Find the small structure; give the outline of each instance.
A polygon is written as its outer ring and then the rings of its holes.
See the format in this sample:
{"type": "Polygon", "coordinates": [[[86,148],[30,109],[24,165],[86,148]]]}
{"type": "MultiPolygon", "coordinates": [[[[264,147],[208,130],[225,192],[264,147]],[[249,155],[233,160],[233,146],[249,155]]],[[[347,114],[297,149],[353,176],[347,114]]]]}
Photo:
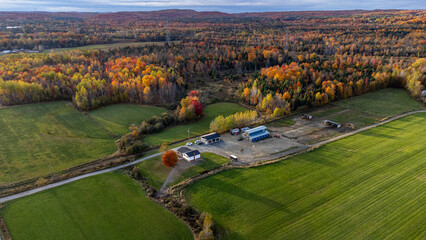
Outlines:
{"type": "Polygon", "coordinates": [[[177,149],[177,155],[181,157],[187,161],[190,162],[194,161],[201,158],[201,155],[199,151],[197,150],[193,150],[187,147],[179,147],[181,148],[177,149]]]}
{"type": "Polygon", "coordinates": [[[177,149],[177,155],[181,157],[183,157],[183,154],[189,152],[193,150],[187,147],[179,147],[181,148],[177,149]]]}
{"type": "Polygon", "coordinates": [[[422,96],[425,97],[426,97],[426,90],[423,90],[422,92],[422,96]]]}
{"type": "Polygon", "coordinates": [[[303,114],[300,118],[300,119],[311,120],[312,119],[312,115],[307,114],[303,114]]]}
{"type": "Polygon", "coordinates": [[[244,133],[248,130],[250,130],[250,128],[248,127],[243,127],[245,128],[241,128],[241,132],[244,133]]]}
{"type": "Polygon", "coordinates": [[[324,123],[326,125],[332,127],[340,128],[341,127],[341,123],[340,125],[339,123],[328,120],[325,120],[324,123]]]}
{"type": "Polygon", "coordinates": [[[201,158],[201,155],[199,151],[197,150],[191,150],[191,151],[184,153],[183,152],[183,157],[186,161],[191,162],[201,158]]]}
{"type": "Polygon", "coordinates": [[[270,136],[268,130],[267,132],[267,128],[264,126],[261,126],[245,131],[245,135],[251,142],[255,142],[269,137],[270,136]]]}
{"type": "Polygon", "coordinates": [[[209,144],[217,142],[220,142],[221,141],[221,137],[218,133],[214,132],[216,133],[212,133],[202,136],[201,136],[200,140],[205,144],[209,144]]]}

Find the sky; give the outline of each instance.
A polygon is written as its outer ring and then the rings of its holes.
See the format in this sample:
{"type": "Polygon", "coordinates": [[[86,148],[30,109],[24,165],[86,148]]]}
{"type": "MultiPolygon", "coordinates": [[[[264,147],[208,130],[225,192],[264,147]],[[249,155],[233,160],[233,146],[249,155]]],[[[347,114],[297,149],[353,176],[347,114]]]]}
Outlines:
{"type": "Polygon", "coordinates": [[[218,11],[230,13],[249,12],[281,11],[341,10],[360,9],[368,10],[379,9],[426,9],[426,0],[359,0],[355,1],[343,0],[247,0],[234,0],[230,1],[220,0],[152,0],[56,0],[0,0],[0,11],[40,11],[63,12],[73,11],[84,12],[106,12],[129,11],[147,11],[169,9],[191,9],[199,11],[218,11]]]}

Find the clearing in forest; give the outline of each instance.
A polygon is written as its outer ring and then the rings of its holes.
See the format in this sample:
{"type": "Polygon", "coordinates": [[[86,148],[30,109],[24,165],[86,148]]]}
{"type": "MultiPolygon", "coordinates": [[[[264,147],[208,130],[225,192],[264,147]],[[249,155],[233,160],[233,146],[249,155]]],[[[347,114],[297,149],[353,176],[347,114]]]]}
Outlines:
{"type": "Polygon", "coordinates": [[[186,193],[187,200],[201,211],[210,212],[225,239],[362,239],[370,238],[381,239],[385,238],[400,239],[424,239],[426,235],[424,227],[426,207],[424,203],[426,158],[426,141],[424,133],[426,132],[426,113],[418,113],[326,145],[318,149],[275,164],[255,168],[229,170],[202,180],[189,187],[186,193]]]}

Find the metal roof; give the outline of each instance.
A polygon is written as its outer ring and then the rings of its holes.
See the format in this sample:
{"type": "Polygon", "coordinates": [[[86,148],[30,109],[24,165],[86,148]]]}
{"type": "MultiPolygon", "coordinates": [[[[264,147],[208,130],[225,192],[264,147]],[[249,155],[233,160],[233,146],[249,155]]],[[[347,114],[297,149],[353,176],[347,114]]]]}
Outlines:
{"type": "Polygon", "coordinates": [[[218,138],[221,136],[217,133],[212,133],[210,134],[205,135],[200,137],[203,138],[207,140],[216,139],[214,138],[218,138]]]}
{"type": "Polygon", "coordinates": [[[248,134],[250,134],[260,131],[265,131],[267,128],[264,126],[260,126],[249,130],[244,131],[248,134]]]}
{"type": "Polygon", "coordinates": [[[192,149],[185,147],[180,147],[180,148],[176,150],[181,153],[186,153],[192,151],[192,149]]]}
{"type": "Polygon", "coordinates": [[[250,135],[250,138],[253,138],[251,139],[266,135],[269,135],[269,133],[266,129],[266,131],[255,134],[250,135]]]}
{"type": "Polygon", "coordinates": [[[194,150],[192,151],[184,153],[189,157],[195,156],[196,155],[200,155],[200,152],[198,150],[194,150]]]}

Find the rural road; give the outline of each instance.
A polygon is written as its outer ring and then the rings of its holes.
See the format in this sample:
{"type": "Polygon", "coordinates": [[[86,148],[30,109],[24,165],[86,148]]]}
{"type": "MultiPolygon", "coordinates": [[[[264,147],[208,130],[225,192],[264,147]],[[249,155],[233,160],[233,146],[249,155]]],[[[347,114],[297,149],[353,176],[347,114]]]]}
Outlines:
{"type": "Polygon", "coordinates": [[[128,167],[146,160],[159,156],[161,153],[157,153],[152,155],[151,155],[134,161],[129,163],[114,167],[89,173],[75,177],[69,179],[54,183],[50,184],[34,189],[20,193],[1,198],[0,199],[0,203],[2,203],[20,198],[26,196],[30,195],[49,189],[69,183],[82,179],[93,176],[113,171],[127,167],[128,167]]]}
{"type": "MultiPolygon", "coordinates": [[[[141,162],[155,157],[160,156],[161,153],[157,153],[134,161],[126,164],[106,169],[86,174],[51,184],[34,189],[20,193],[1,198],[0,199],[0,203],[2,203],[13,200],[30,195],[49,189],[89,177],[109,172],[128,167],[141,162]]],[[[419,111],[414,111],[401,114],[384,120],[369,126],[361,128],[357,130],[344,134],[322,141],[311,146],[313,147],[318,147],[323,145],[343,138],[349,136],[359,133],[390,122],[406,116],[418,113],[425,113],[426,110],[417,110],[419,111]]]]}

